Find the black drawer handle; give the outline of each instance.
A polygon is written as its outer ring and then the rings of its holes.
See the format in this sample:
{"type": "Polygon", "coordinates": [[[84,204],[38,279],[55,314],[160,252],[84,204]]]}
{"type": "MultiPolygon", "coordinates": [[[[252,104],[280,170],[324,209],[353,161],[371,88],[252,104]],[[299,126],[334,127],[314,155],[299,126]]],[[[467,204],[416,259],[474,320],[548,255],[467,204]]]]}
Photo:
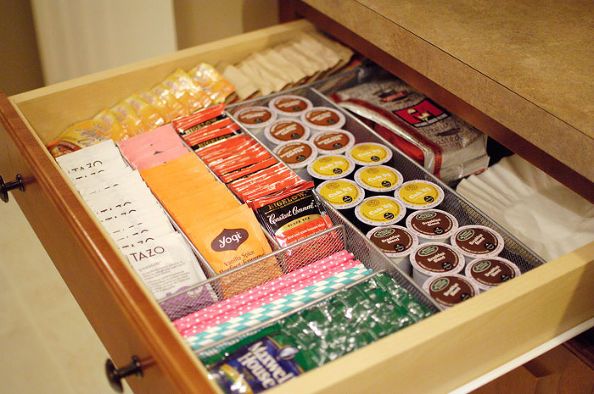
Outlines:
{"type": "Polygon", "coordinates": [[[25,191],[25,187],[22,176],[17,173],[15,181],[5,183],[2,177],[0,175],[0,199],[6,203],[9,201],[8,191],[18,188],[20,191],[25,191]]]}
{"type": "Polygon", "coordinates": [[[132,356],[130,364],[121,368],[116,368],[114,364],[111,359],[107,359],[105,365],[105,371],[109,382],[111,387],[117,392],[121,393],[123,390],[122,379],[123,379],[131,375],[135,375],[141,377],[143,376],[142,366],[140,361],[137,356],[132,356]]]}

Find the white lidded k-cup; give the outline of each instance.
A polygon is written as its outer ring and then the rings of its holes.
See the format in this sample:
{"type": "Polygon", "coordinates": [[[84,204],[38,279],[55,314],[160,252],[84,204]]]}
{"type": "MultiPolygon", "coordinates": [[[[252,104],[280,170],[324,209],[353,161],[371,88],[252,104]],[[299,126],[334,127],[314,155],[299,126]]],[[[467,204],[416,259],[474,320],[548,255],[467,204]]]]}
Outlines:
{"type": "Polygon", "coordinates": [[[458,228],[458,221],[454,216],[444,211],[436,209],[429,209],[412,212],[406,219],[406,226],[411,232],[418,236],[420,243],[433,242],[448,242],[449,238],[458,228]]]}
{"type": "Polygon", "coordinates": [[[472,280],[459,274],[444,274],[430,277],[423,283],[422,288],[436,303],[445,308],[448,308],[456,305],[479,294],[479,288],[472,280]]]}
{"type": "Polygon", "coordinates": [[[481,291],[485,291],[497,286],[516,277],[522,275],[519,269],[515,264],[508,260],[500,257],[491,257],[489,258],[481,258],[473,260],[466,265],[465,271],[465,275],[473,280],[477,285],[481,291]]]}
{"type": "Polygon", "coordinates": [[[410,253],[410,260],[412,267],[412,275],[415,282],[420,286],[431,276],[447,274],[460,274],[464,269],[465,263],[464,256],[450,245],[438,242],[428,242],[420,245],[410,253]]]}
{"type": "Polygon", "coordinates": [[[253,132],[256,133],[263,130],[277,120],[277,112],[267,107],[261,106],[252,106],[243,108],[234,113],[235,117],[241,125],[253,132]]]}
{"type": "Polygon", "coordinates": [[[376,227],[372,229],[366,234],[367,238],[383,252],[394,263],[405,273],[410,276],[411,274],[411,267],[409,259],[410,254],[418,245],[418,238],[411,232],[403,226],[392,225],[388,226],[376,227]]]}
{"type": "Polygon", "coordinates": [[[299,117],[308,110],[313,107],[311,101],[304,97],[295,95],[283,95],[273,98],[267,105],[272,109],[277,112],[280,117],[299,117]]]}
{"type": "Polygon", "coordinates": [[[467,263],[478,258],[489,258],[498,256],[504,248],[504,241],[500,234],[488,227],[480,225],[470,225],[457,228],[459,229],[452,234],[450,242],[454,248],[461,252],[465,256],[467,263]]]}

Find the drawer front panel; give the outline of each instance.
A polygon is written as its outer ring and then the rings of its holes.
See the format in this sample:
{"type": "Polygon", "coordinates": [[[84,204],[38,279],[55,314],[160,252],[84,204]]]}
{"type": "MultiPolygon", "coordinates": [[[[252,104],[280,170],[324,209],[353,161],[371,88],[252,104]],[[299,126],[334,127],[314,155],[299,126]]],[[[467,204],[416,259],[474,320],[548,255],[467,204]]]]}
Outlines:
{"type": "Polygon", "coordinates": [[[143,378],[128,378],[129,385],[136,391],[168,392],[193,390],[212,391],[211,387],[200,371],[202,367],[181,342],[149,295],[141,287],[128,267],[121,262],[121,258],[61,175],[53,160],[28,128],[6,97],[1,96],[1,116],[0,145],[7,154],[3,155],[1,173],[8,180],[17,172],[23,175],[26,187],[25,192],[13,192],[10,197],[16,200],[66,283],[118,367],[128,364],[132,355],[137,355],[146,365],[143,378]]]}

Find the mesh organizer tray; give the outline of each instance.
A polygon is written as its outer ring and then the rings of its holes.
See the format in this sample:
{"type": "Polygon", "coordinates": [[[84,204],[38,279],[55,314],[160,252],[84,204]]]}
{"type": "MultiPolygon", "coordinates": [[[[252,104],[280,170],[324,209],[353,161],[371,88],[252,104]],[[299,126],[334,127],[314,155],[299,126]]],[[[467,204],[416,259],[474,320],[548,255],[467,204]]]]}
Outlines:
{"type": "MultiPolygon", "coordinates": [[[[475,224],[489,227],[500,233],[504,240],[505,248],[499,255],[516,264],[522,273],[526,272],[545,263],[543,259],[534,253],[525,245],[506,230],[436,177],[396,148],[349,112],[338,106],[316,88],[322,89],[328,93],[366,81],[372,73],[369,69],[359,69],[344,73],[313,84],[309,86],[289,90],[276,94],[244,102],[228,108],[228,112],[234,112],[249,106],[267,106],[268,101],[278,96],[286,94],[300,95],[310,100],[314,106],[324,106],[334,108],[343,113],[346,119],[346,123],[342,128],[353,133],[356,143],[365,142],[374,142],[383,144],[391,148],[393,156],[390,162],[386,163],[401,172],[405,181],[417,179],[427,180],[436,183],[443,188],[445,196],[443,202],[437,207],[454,215],[461,226],[475,224]]],[[[273,148],[275,145],[268,141],[264,135],[263,129],[252,134],[268,148],[273,148]]],[[[295,171],[304,179],[312,179],[304,167],[295,171]]],[[[343,222],[349,222],[344,217],[343,222]]],[[[358,234],[363,234],[357,230],[358,234]]]]}

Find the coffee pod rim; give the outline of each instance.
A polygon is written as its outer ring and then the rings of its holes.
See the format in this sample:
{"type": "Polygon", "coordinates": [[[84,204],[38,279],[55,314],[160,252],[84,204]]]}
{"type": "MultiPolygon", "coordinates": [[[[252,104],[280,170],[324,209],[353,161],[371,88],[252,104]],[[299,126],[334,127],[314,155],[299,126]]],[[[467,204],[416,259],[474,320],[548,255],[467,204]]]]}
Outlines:
{"type": "Polygon", "coordinates": [[[325,181],[326,180],[334,180],[343,178],[347,177],[354,171],[355,167],[355,163],[349,158],[343,155],[318,155],[314,160],[307,165],[307,170],[308,174],[314,178],[325,181]],[[319,174],[313,170],[313,166],[316,161],[322,158],[326,158],[329,157],[339,157],[348,161],[349,163],[349,169],[341,174],[337,174],[333,176],[328,176],[319,174]]]}
{"type": "Polygon", "coordinates": [[[321,130],[316,133],[312,133],[309,139],[309,141],[313,143],[318,149],[319,155],[336,155],[343,154],[352,147],[355,143],[355,139],[354,135],[350,132],[346,130],[338,128],[338,129],[321,130]],[[314,140],[320,136],[326,133],[333,133],[331,132],[338,133],[344,133],[349,138],[349,142],[341,148],[334,150],[325,150],[320,148],[316,145],[314,140]]]}
{"type": "Polygon", "coordinates": [[[314,160],[318,157],[318,151],[315,145],[306,140],[291,140],[278,145],[273,149],[273,153],[275,153],[289,168],[294,169],[300,169],[305,167],[314,160]],[[280,156],[281,149],[287,146],[291,145],[295,145],[297,144],[306,144],[312,149],[312,153],[309,158],[308,158],[302,162],[294,164],[285,163],[280,156]]]}
{"type": "Polygon", "coordinates": [[[484,284],[476,279],[474,277],[471,273],[472,266],[477,263],[484,260],[496,260],[510,266],[514,272],[515,275],[513,279],[519,276],[521,276],[521,272],[518,266],[509,260],[502,257],[497,256],[493,257],[483,257],[475,259],[467,263],[464,272],[466,277],[470,278],[476,283],[480,290],[485,291],[497,287],[506,282],[503,282],[498,285],[494,285],[492,286],[484,284]]]}
{"type": "Polygon", "coordinates": [[[398,188],[403,182],[403,178],[402,174],[398,170],[393,167],[389,166],[385,164],[377,164],[379,165],[364,166],[356,170],[354,176],[355,181],[359,184],[362,188],[371,192],[384,193],[388,193],[392,192],[398,188]],[[370,186],[364,183],[361,178],[361,174],[364,170],[375,167],[382,168],[390,169],[388,170],[395,172],[398,178],[398,182],[394,185],[388,188],[381,189],[370,186]]]}
{"type": "Polygon", "coordinates": [[[346,123],[346,118],[344,114],[337,109],[327,106],[317,106],[310,108],[302,113],[299,119],[312,130],[312,135],[314,131],[324,131],[336,129],[342,129],[346,123]],[[322,109],[329,110],[334,112],[338,115],[339,119],[338,123],[332,125],[324,126],[317,125],[307,120],[306,116],[308,112],[315,110],[319,110],[322,109]]]}
{"type": "Polygon", "coordinates": [[[487,226],[479,225],[467,225],[459,227],[451,236],[450,241],[452,246],[461,252],[464,256],[472,259],[483,258],[489,258],[498,256],[504,249],[505,246],[503,237],[496,231],[487,226]],[[456,241],[456,237],[460,232],[472,227],[481,229],[486,230],[494,234],[498,241],[498,247],[489,253],[480,254],[468,252],[459,247],[456,241]]]}
{"type": "Polygon", "coordinates": [[[308,99],[302,96],[290,94],[286,94],[284,95],[280,95],[273,98],[268,102],[268,107],[277,113],[279,117],[300,118],[302,114],[309,110],[309,109],[313,108],[313,103],[308,99]],[[274,105],[276,101],[285,98],[291,98],[303,100],[307,104],[307,108],[301,111],[297,112],[290,112],[284,111],[278,108],[274,105]]]}
{"type": "Polygon", "coordinates": [[[413,240],[413,244],[410,248],[405,251],[401,252],[392,252],[386,251],[378,246],[378,249],[388,257],[391,258],[403,258],[409,256],[412,252],[414,250],[418,247],[419,243],[418,237],[413,233],[403,226],[399,225],[389,225],[385,226],[377,226],[373,228],[366,233],[366,238],[371,241],[371,237],[376,231],[384,229],[393,228],[398,228],[405,231],[410,235],[413,240]]]}
{"type": "Polygon", "coordinates": [[[416,210],[409,214],[406,219],[406,226],[412,233],[416,234],[419,238],[426,239],[431,240],[429,241],[445,240],[449,239],[458,229],[459,225],[457,218],[452,214],[443,210],[435,208],[430,208],[428,209],[416,210]],[[444,214],[452,220],[452,229],[448,232],[444,234],[440,235],[432,235],[421,233],[416,230],[412,227],[412,221],[414,216],[421,213],[431,211],[432,211],[444,214]]]}
{"type": "Polygon", "coordinates": [[[394,225],[402,220],[406,214],[406,207],[399,201],[395,198],[390,196],[381,195],[379,196],[370,196],[365,198],[360,204],[355,207],[355,215],[358,220],[363,223],[369,226],[376,227],[382,227],[394,225]],[[399,207],[399,214],[393,219],[387,222],[378,222],[370,220],[364,217],[360,212],[362,205],[367,201],[373,199],[378,199],[380,198],[385,198],[391,200],[396,203],[399,207]]]}
{"type": "Polygon", "coordinates": [[[362,142],[354,144],[352,147],[345,152],[345,155],[353,160],[357,165],[364,166],[372,166],[384,164],[389,162],[393,158],[393,153],[391,148],[383,144],[375,142],[369,141],[371,142],[362,142]],[[381,147],[386,150],[387,153],[385,158],[381,161],[375,162],[370,163],[361,161],[357,159],[352,156],[352,151],[358,147],[363,145],[373,145],[381,147]]]}
{"type": "Polygon", "coordinates": [[[463,272],[465,268],[465,259],[463,255],[457,250],[450,245],[446,243],[440,242],[426,242],[418,245],[415,250],[411,251],[409,259],[413,268],[414,269],[427,276],[432,276],[448,274],[459,274],[463,272]],[[438,273],[430,271],[423,267],[417,262],[416,258],[416,254],[420,249],[431,246],[444,247],[451,250],[457,257],[459,261],[458,266],[453,270],[445,272],[440,272],[438,273]]]}
{"type": "Polygon", "coordinates": [[[326,180],[321,183],[316,187],[316,191],[320,197],[330,205],[336,209],[340,211],[351,209],[355,207],[362,202],[365,198],[365,193],[364,189],[360,187],[357,183],[349,179],[340,178],[338,179],[334,179],[326,180]],[[334,204],[328,200],[325,199],[323,195],[320,191],[322,187],[331,182],[346,182],[354,185],[358,192],[358,197],[353,201],[351,203],[340,206],[334,204]]]}
{"type": "Polygon", "coordinates": [[[264,134],[267,140],[272,143],[276,145],[282,144],[287,142],[296,141],[307,141],[311,134],[311,130],[298,119],[284,118],[277,118],[274,122],[265,127],[264,134]],[[276,124],[283,123],[288,123],[290,122],[294,122],[300,125],[304,128],[304,135],[297,139],[293,139],[285,141],[278,139],[272,135],[272,129],[276,124]]]}
{"type": "Polygon", "coordinates": [[[444,191],[439,185],[434,182],[420,179],[414,179],[402,183],[394,192],[394,197],[398,199],[404,206],[412,210],[421,210],[432,209],[440,205],[443,201],[445,197],[444,191]],[[429,204],[421,206],[409,203],[403,200],[400,196],[400,190],[407,185],[416,182],[420,182],[427,183],[436,188],[438,193],[438,197],[436,200],[429,204]]]}
{"type": "Polygon", "coordinates": [[[480,289],[474,280],[463,275],[459,274],[453,274],[448,273],[444,274],[434,275],[426,279],[422,286],[423,291],[436,303],[444,308],[450,308],[461,303],[450,305],[443,303],[437,299],[432,296],[431,295],[429,288],[432,282],[437,279],[444,277],[455,277],[463,280],[469,283],[473,289],[475,293],[471,298],[476,296],[480,294],[480,289]]]}
{"type": "Polygon", "coordinates": [[[266,128],[277,120],[278,116],[277,112],[267,106],[263,106],[259,105],[260,106],[250,106],[242,108],[237,111],[233,113],[233,115],[239,124],[244,127],[251,130],[258,129],[266,128]],[[267,121],[256,125],[252,125],[241,122],[239,118],[240,114],[248,110],[252,110],[257,109],[269,111],[272,114],[270,119],[267,121]]]}

